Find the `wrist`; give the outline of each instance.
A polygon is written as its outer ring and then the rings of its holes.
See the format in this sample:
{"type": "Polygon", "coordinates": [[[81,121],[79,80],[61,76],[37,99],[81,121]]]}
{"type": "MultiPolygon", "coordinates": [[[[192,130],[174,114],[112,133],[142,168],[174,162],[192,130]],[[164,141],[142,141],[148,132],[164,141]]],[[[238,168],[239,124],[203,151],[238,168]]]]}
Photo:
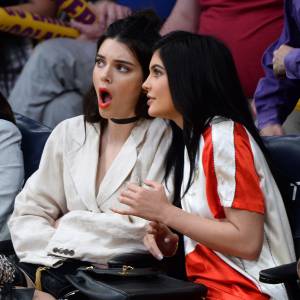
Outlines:
{"type": "Polygon", "coordinates": [[[176,218],[178,208],[176,207],[172,204],[168,202],[160,211],[160,213],[158,217],[158,222],[162,223],[168,226],[168,227],[172,227],[172,222],[171,222],[174,217],[176,218]]]}

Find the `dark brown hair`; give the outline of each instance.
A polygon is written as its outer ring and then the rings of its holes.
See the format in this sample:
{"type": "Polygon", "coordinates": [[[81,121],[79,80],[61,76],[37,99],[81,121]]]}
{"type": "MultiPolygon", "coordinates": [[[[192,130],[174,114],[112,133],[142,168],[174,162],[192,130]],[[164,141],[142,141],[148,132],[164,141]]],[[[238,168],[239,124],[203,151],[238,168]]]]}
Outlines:
{"type": "MultiPolygon", "coordinates": [[[[159,31],[161,23],[159,17],[151,10],[145,10],[134,14],[126,18],[117,21],[111,24],[103,35],[99,38],[97,45],[97,51],[107,38],[114,39],[126,45],[136,57],[142,68],[144,81],[146,79],[149,73],[149,65],[152,55],[152,49],[155,43],[160,37],[159,31]]],[[[98,122],[106,124],[106,120],[101,117],[99,113],[96,93],[93,86],[84,98],[84,117],[86,122],[94,123],[98,122]]],[[[147,99],[145,94],[142,92],[136,107],[136,115],[145,118],[150,118],[148,114],[147,99]]]]}
{"type": "Polygon", "coordinates": [[[3,119],[9,121],[13,123],[15,123],[15,119],[11,108],[8,102],[4,96],[3,96],[1,92],[0,93],[0,119],[3,119]]]}

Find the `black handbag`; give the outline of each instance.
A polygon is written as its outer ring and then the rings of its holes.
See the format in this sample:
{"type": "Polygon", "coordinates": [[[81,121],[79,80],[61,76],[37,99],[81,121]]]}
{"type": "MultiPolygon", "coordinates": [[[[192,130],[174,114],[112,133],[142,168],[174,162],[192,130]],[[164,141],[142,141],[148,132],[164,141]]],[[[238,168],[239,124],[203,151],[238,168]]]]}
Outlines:
{"type": "Polygon", "coordinates": [[[10,285],[6,285],[0,288],[0,299],[3,300],[32,300],[33,298],[35,288],[26,288],[24,287],[16,288],[10,285]]]}
{"type": "Polygon", "coordinates": [[[66,275],[67,280],[77,289],[91,300],[151,300],[155,299],[164,300],[181,300],[183,299],[196,300],[204,299],[208,289],[203,285],[176,279],[163,274],[160,272],[150,268],[135,268],[128,266],[124,266],[121,268],[116,268],[102,269],[91,266],[89,267],[80,267],[77,271],[75,275],[66,275]]]}

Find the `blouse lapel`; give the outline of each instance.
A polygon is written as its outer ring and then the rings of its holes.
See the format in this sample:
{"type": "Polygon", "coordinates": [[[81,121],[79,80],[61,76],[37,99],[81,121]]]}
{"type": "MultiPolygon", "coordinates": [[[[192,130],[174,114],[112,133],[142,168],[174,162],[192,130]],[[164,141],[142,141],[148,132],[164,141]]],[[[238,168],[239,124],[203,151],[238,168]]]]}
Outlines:
{"type": "MultiPolygon", "coordinates": [[[[93,125],[86,123],[86,137],[85,139],[76,140],[72,141],[78,145],[71,148],[73,149],[67,154],[67,160],[71,178],[73,178],[74,186],[82,201],[86,205],[89,210],[94,211],[99,211],[99,208],[96,202],[96,193],[95,188],[97,167],[99,154],[100,128],[99,124],[93,124],[93,125]]],[[[83,138],[85,135],[85,133],[83,133],[83,138]]],[[[77,134],[81,136],[79,132],[77,134]]]]}
{"type": "Polygon", "coordinates": [[[136,126],[132,131],[130,135],[113,162],[104,177],[101,183],[99,188],[99,192],[97,198],[97,202],[102,204],[110,198],[112,194],[116,192],[129,176],[135,165],[137,161],[138,152],[138,148],[144,138],[150,123],[149,121],[143,121],[136,126]]]}

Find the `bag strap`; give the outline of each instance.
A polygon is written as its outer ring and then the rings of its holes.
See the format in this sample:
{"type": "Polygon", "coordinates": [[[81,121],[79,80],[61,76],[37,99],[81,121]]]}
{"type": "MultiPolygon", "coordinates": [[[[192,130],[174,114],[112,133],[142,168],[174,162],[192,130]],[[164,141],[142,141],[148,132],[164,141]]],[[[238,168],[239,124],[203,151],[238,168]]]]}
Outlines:
{"type": "Polygon", "coordinates": [[[105,269],[94,267],[96,266],[80,267],[76,271],[81,271],[85,273],[88,273],[95,276],[107,276],[128,277],[139,277],[154,276],[162,273],[160,271],[153,268],[135,268],[131,266],[123,265],[122,268],[111,268],[105,269]]]}

